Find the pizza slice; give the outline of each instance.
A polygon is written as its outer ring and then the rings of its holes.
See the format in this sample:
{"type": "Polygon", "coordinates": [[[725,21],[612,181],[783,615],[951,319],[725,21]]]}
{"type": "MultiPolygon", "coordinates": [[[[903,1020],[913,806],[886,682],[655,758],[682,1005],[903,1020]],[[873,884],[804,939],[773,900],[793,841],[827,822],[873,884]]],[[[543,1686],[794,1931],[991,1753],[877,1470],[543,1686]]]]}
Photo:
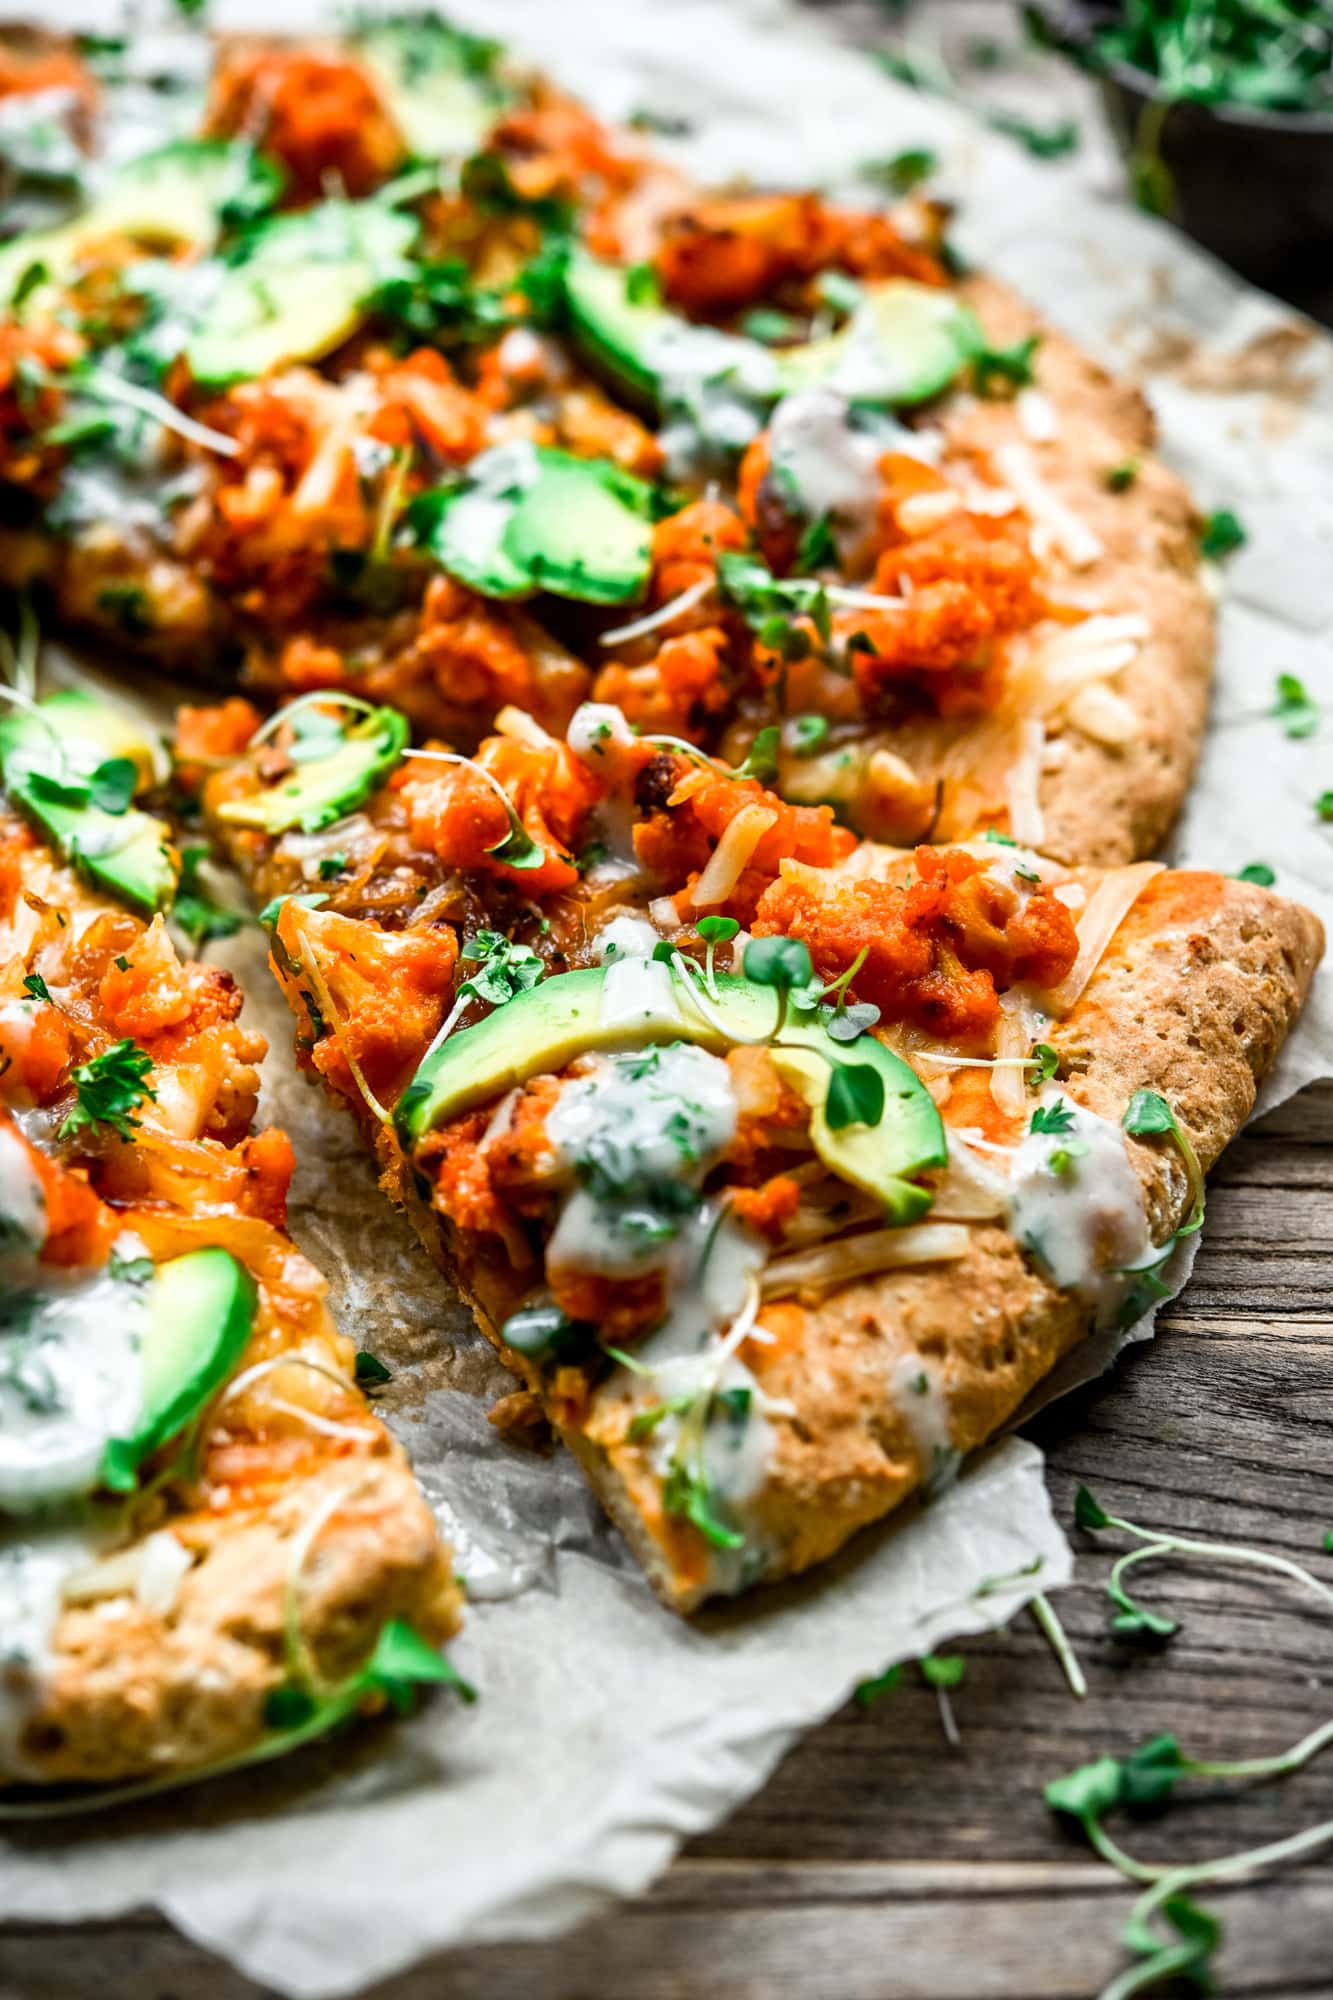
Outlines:
{"type": "Polygon", "coordinates": [[[4,711],[0,734],[0,1784],[164,1784],[276,1755],[420,1682],[457,1678],[437,1648],[459,1625],[460,1596],[435,1522],[402,1452],[355,1384],[353,1344],[331,1322],[322,1279],[284,1230],[292,1147],[280,1129],[253,1130],[263,1040],[239,1023],[241,998],[225,971],[181,959],[163,922],[178,859],[150,802],[154,748],[112,710],[73,692],[4,711]]]}
{"type": "MultiPolygon", "coordinates": [[[[384,24],[340,43],[222,42],[201,120],[93,181],[85,206],[0,248],[1,569],[50,593],[61,622],[178,668],[235,678],[267,697],[327,686],[399,708],[416,725],[471,750],[510,704],[560,735],[585,695],[617,704],[640,729],[686,738],[737,763],[757,744],[780,791],[890,843],[966,838],[991,825],[1066,861],[1117,865],[1155,850],[1175,817],[1198,752],[1211,670],[1213,625],[1189,495],[1155,457],[1147,407],[991,279],[954,274],[941,205],[914,189],[884,212],[803,191],[711,196],[477,39],[425,22],[384,24]]],[[[97,84],[72,95],[71,134],[96,121],[97,84]]],[[[103,87],[102,125],[117,133],[116,88],[103,87]]]]}
{"type": "MultiPolygon", "coordinates": [[[[905,851],[860,841],[823,807],[796,806],[691,748],[634,735],[615,708],[588,705],[562,743],[513,712],[472,761],[443,750],[408,752],[388,781],[352,785],[346,748],[364,724],[345,717],[337,746],[309,755],[317,697],[203,780],[204,812],[266,905],[275,970],[296,1016],[299,1057],[360,1119],[395,1198],[527,1388],[507,1417],[545,1416],[576,1453],[666,1601],[679,1609],[805,1568],[911,1497],[938,1488],[1090,1329],[1133,1321],[1162,1293],[1173,1247],[1203,1221],[1203,1173],[1238,1129],[1302,1003],[1323,943],[1315,917],[1255,884],[1143,862],[1112,870],[1066,867],[1005,835],[905,851]]],[[[225,713],[187,718],[184,778],[194,780],[225,713]]]]}

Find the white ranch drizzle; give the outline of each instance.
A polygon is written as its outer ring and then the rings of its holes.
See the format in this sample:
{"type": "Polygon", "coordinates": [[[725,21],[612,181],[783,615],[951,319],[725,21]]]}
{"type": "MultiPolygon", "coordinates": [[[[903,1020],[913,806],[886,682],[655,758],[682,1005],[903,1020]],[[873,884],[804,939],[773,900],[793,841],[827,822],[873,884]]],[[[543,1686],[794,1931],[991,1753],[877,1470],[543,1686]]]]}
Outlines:
{"type": "Polygon", "coordinates": [[[898,1354],[891,1367],[889,1378],[891,1391],[910,1433],[921,1464],[923,1485],[927,1497],[934,1497],[956,1477],[962,1456],[952,1443],[949,1400],[938,1374],[915,1349],[898,1354]]]}
{"type": "Polygon", "coordinates": [[[932,463],[932,454],[922,440],[889,417],[867,412],[855,413],[846,396],[823,386],[788,395],[776,406],[769,432],[770,475],[781,490],[789,489],[807,520],[829,519],[840,554],[861,545],[873,527],[880,490],[879,461],[889,449],[932,463]]]}
{"type": "MultiPolygon", "coordinates": [[[[653,1378],[654,1400],[666,1402],[685,1396],[709,1399],[692,1465],[733,1522],[763,1481],[773,1442],[761,1390],[733,1349],[757,1301],[756,1282],[767,1248],[732,1221],[719,1200],[701,1199],[679,1207],[677,1190],[697,1187],[734,1137],[739,1109],[726,1062],[691,1043],[673,1043],[625,1055],[597,1058],[589,1072],[567,1084],[547,1121],[547,1139],[578,1184],[567,1197],[548,1249],[548,1267],[565,1264],[620,1280],[659,1269],[665,1277],[665,1318],[637,1348],[637,1367],[653,1378]],[[663,1207],[660,1192],[672,1188],[674,1199],[663,1207]]],[[[612,965],[607,979],[624,989],[611,1005],[625,1020],[661,1005],[653,977],[667,968],[639,958],[612,965]]],[[[691,1451],[690,1419],[673,1411],[653,1431],[652,1461],[665,1480],[679,1448],[691,1451]]],[[[710,1574],[717,1590],[739,1589],[756,1555],[749,1534],[744,1549],[709,1548],[710,1574]]]]}
{"type": "Polygon", "coordinates": [[[97,1558],[101,1546],[88,1525],[79,1519],[65,1518],[0,1528],[0,1775],[22,1776],[25,1770],[19,1746],[51,1662],[52,1639],[61,1610],[64,1581],[97,1558]]]}
{"type": "Polygon", "coordinates": [[[622,912],[612,918],[598,930],[593,939],[593,948],[598,962],[603,963],[616,958],[648,959],[659,939],[660,933],[650,920],[642,916],[622,912]]]}
{"type": "Polygon", "coordinates": [[[1129,1156],[1122,1127],[1068,1098],[1057,1085],[1048,1085],[1039,1100],[1044,1110],[1063,1103],[1073,1121],[1060,1133],[1028,1132],[1009,1156],[1008,1214],[1010,1231],[1060,1289],[1072,1292],[1094,1306],[1099,1324],[1109,1323],[1126,1292],[1123,1270],[1150,1261],[1153,1251],[1141,1186],[1129,1156]]]}
{"type": "Polygon", "coordinates": [[[0,1509],[13,1513],[30,1511],[94,1489],[107,1443],[132,1432],[143,1409],[142,1336],[147,1313],[147,1286],[123,1276],[123,1266],[147,1255],[142,1242],[127,1233],[118,1238],[114,1262],[97,1270],[56,1271],[27,1258],[6,1259],[0,1270],[5,1283],[0,1298],[0,1509]]]}

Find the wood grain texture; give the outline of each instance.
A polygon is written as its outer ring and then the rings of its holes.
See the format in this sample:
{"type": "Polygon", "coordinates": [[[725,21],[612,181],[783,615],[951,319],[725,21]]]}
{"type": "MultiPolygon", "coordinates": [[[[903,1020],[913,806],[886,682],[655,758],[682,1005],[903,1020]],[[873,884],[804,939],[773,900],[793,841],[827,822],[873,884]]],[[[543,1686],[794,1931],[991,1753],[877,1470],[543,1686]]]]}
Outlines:
{"type": "MultiPolygon", "coordinates": [[[[1043,1807],[1042,1783],[1075,1764],[1170,1728],[1192,1755],[1233,1759],[1278,1751],[1327,1718],[1333,1700],[1333,1618],[1295,1590],[1214,1565],[1176,1564],[1143,1582],[1144,1599],[1169,1605],[1183,1627],[1165,1653],[1131,1652],[1107,1635],[1103,1584],[1112,1552],[1082,1536],[1077,1583],[1057,1601],[1091,1682],[1088,1701],[1076,1703],[1030,1620],[967,1645],[968,1677],[953,1699],[963,1747],[951,1752],[941,1733],[934,1695],[910,1672],[897,1692],[870,1710],[847,1709],[796,1749],[756,1801],[692,1846],[650,1897],[600,1919],[566,1943],[470,1949],[377,1988],[379,2000],[769,2000],[1090,2000],[1122,1962],[1116,1942],[1131,1896],[1043,1807]]],[[[1128,1517],[1285,1552],[1333,1583],[1322,1537],[1333,1524],[1333,1325],[1327,1284],[1333,1257],[1333,1085],[1313,1087],[1236,1143],[1213,1181],[1207,1233],[1194,1279],[1151,1345],[1129,1352],[1112,1374],[1044,1415],[1032,1429],[1049,1454],[1055,1504],[1066,1521],[1079,1480],[1128,1517]]],[[[146,1917],[67,1931],[26,1925],[0,1933],[0,2000],[233,2000],[259,2000],[259,1990],[146,1917]]],[[[1227,1922],[1219,1991],[1230,2000],[1328,2000],[1333,1994],[1333,1848],[1308,1868],[1208,1897],[1227,1922]]],[[[1333,1753],[1298,1776],[1270,1787],[1191,1787],[1167,1816],[1123,1828],[1126,1842],[1148,1858],[1195,1859],[1278,1838],[1333,1813],[1333,1753]]]]}

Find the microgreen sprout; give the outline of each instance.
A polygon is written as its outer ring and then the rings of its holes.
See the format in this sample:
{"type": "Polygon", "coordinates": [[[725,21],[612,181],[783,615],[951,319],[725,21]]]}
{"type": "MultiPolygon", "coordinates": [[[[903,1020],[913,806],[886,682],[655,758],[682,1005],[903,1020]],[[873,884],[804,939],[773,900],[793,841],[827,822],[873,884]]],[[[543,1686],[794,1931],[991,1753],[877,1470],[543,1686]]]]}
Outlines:
{"type": "Polygon", "coordinates": [[[731,941],[739,934],[740,926],[736,919],[711,914],[700,919],[696,925],[697,933],[706,946],[706,959],[704,971],[704,981],[712,998],[716,1001],[720,998],[716,986],[714,959],[717,945],[731,941]]]}
{"type": "Polygon", "coordinates": [[[1308,738],[1318,731],[1320,720],[1320,707],[1299,677],[1289,673],[1279,673],[1275,682],[1275,699],[1269,714],[1282,725],[1285,735],[1294,740],[1308,738]]]}

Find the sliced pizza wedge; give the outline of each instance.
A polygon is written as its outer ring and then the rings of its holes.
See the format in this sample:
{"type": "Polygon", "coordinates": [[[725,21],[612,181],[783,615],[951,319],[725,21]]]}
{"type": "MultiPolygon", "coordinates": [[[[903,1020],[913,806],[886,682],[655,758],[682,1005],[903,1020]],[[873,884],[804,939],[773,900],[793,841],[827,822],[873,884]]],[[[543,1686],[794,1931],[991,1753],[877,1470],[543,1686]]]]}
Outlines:
{"type": "Polygon", "coordinates": [[[349,789],[345,746],[298,757],[309,706],[204,782],[207,815],[267,904],[275,969],[296,1015],[299,1056],[361,1119],[389,1190],[589,1474],[668,1603],[680,1608],[806,1567],[913,1495],[937,1487],[1090,1329],[1133,1321],[1162,1293],[1173,1247],[1203,1220],[1203,1173],[1237,1130],[1302,1004],[1323,940],[1315,917],[1254,884],[1140,863],[1118,870],[1070,869],[1006,836],[906,851],[856,841],[825,808],[798,807],[682,745],[634,736],[615,709],[587,706],[563,743],[514,714],[471,762],[445,750],[409,752],[389,780],[349,789]],[[321,768],[343,788],[317,813],[321,768]]]}
{"type": "Polygon", "coordinates": [[[225,971],[181,958],[156,906],[169,900],[177,857],[143,793],[154,751],[120,715],[79,695],[6,709],[0,731],[0,1785],[162,1784],[275,1755],[419,1682],[456,1678],[437,1648],[459,1625],[460,1596],[437,1526],[403,1454],[356,1384],[354,1346],[328,1315],[325,1282],[285,1233],[292,1149],[279,1129],[253,1130],[263,1040],[239,1023],[241,996],[225,971]]]}

